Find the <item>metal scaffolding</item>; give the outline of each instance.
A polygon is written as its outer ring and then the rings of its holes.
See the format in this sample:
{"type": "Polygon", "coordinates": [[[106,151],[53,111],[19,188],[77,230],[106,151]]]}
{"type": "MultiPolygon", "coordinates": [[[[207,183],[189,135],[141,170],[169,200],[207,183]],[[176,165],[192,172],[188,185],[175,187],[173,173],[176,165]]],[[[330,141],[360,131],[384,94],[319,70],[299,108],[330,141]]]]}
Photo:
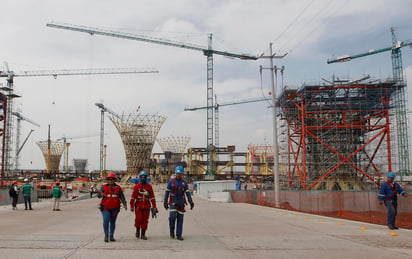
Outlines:
{"type": "Polygon", "coordinates": [[[40,149],[44,157],[46,165],[47,170],[48,168],[48,173],[59,173],[59,168],[61,157],[65,148],[65,143],[61,141],[50,141],[50,156],[48,160],[48,141],[46,140],[44,141],[40,141],[36,142],[40,149]]]}
{"type": "Polygon", "coordinates": [[[76,174],[77,173],[86,173],[86,168],[88,160],[89,159],[73,159],[73,162],[76,174]]]}
{"type": "Polygon", "coordinates": [[[128,114],[130,115],[122,115],[114,116],[112,113],[109,117],[117,129],[123,142],[126,157],[127,171],[127,177],[124,177],[126,182],[131,177],[135,177],[140,170],[144,169],[148,170],[150,166],[152,149],[158,133],[162,125],[166,119],[166,117],[158,114],[150,115],[149,114],[143,115],[138,114],[136,115],[128,114]]]}
{"type": "Polygon", "coordinates": [[[396,135],[393,96],[400,87],[406,87],[393,81],[388,82],[358,83],[341,82],[333,85],[305,85],[298,89],[284,89],[277,103],[282,108],[281,119],[285,120],[287,125],[284,129],[287,136],[287,146],[281,147],[288,156],[286,169],[290,187],[305,189],[348,190],[365,190],[367,181],[379,184],[380,179],[385,173],[394,169],[393,157],[397,155],[392,142],[396,135]]]}

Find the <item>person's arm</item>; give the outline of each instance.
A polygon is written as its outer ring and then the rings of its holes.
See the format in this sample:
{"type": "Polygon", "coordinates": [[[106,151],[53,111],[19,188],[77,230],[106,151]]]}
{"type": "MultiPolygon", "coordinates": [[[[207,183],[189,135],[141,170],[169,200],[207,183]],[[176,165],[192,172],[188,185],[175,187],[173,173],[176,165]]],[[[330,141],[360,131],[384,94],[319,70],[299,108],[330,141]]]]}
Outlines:
{"type": "Polygon", "coordinates": [[[137,198],[137,185],[135,185],[133,189],[133,191],[130,202],[130,208],[131,212],[133,212],[135,207],[135,201],[136,203],[135,199],[137,198]]]}
{"type": "Polygon", "coordinates": [[[169,207],[168,201],[169,199],[169,195],[172,188],[172,186],[171,181],[169,181],[166,188],[164,198],[164,208],[167,210],[169,207]]]}
{"type": "Polygon", "coordinates": [[[396,183],[397,187],[397,190],[398,194],[402,195],[403,196],[407,196],[407,194],[403,189],[398,183],[396,183]]]}
{"type": "Polygon", "coordinates": [[[186,181],[184,181],[184,191],[186,195],[190,205],[190,209],[192,210],[194,206],[194,205],[191,195],[189,188],[188,190],[188,185],[186,181]]]}
{"type": "Polygon", "coordinates": [[[102,186],[101,185],[100,190],[96,188],[98,198],[103,198],[107,196],[104,194],[104,187],[102,186]]]}
{"type": "Polygon", "coordinates": [[[122,189],[121,187],[119,193],[119,198],[123,205],[125,209],[126,211],[127,209],[127,202],[122,189]]]}
{"type": "Polygon", "coordinates": [[[386,196],[386,184],[384,183],[382,183],[380,189],[380,191],[378,195],[379,204],[382,205],[386,196]]]}
{"type": "Polygon", "coordinates": [[[154,192],[152,187],[150,184],[149,193],[149,199],[152,205],[152,208],[155,209],[156,209],[156,202],[154,192]]]}

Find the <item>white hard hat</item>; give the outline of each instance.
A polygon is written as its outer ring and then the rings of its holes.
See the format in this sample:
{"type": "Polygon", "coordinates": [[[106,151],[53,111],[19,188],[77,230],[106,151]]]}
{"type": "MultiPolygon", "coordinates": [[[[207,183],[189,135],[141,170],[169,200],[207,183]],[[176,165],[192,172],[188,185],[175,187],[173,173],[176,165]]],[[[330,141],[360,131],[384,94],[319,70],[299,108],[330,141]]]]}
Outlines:
{"type": "Polygon", "coordinates": [[[28,182],[28,179],[26,178],[25,177],[24,182],[28,182]]]}

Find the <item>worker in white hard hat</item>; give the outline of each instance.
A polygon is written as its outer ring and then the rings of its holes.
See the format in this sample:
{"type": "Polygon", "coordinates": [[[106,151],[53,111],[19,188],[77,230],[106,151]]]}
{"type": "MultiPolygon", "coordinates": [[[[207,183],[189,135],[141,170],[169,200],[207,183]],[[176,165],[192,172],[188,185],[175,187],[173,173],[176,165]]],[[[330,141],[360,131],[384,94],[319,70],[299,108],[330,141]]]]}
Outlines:
{"type": "Polygon", "coordinates": [[[28,207],[30,210],[34,210],[32,209],[31,198],[31,194],[32,186],[28,179],[26,177],[24,180],[24,185],[22,187],[25,206],[25,210],[28,210],[28,207]]]}

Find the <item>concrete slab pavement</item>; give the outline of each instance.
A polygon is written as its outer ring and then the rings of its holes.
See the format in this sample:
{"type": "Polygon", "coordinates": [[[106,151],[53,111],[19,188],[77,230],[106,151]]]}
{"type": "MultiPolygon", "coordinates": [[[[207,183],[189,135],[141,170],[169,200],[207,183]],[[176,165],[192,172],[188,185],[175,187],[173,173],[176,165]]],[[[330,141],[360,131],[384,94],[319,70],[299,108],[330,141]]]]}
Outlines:
{"type": "Polygon", "coordinates": [[[102,218],[97,208],[98,199],[94,198],[61,204],[61,212],[52,211],[52,203],[33,204],[34,211],[0,209],[0,258],[128,258],[132,257],[155,258],[315,258],[412,258],[412,231],[403,229],[392,231],[383,226],[367,224],[286,211],[246,204],[212,202],[195,197],[195,207],[193,211],[188,210],[185,215],[184,230],[184,241],[170,239],[168,233],[168,212],[163,209],[160,194],[156,192],[160,212],[157,219],[150,219],[147,235],[149,240],[139,240],[134,237],[134,214],[123,209],[118,217],[115,237],[117,242],[103,243],[102,218]],[[399,236],[391,236],[390,232],[396,232],[399,236]]]}

